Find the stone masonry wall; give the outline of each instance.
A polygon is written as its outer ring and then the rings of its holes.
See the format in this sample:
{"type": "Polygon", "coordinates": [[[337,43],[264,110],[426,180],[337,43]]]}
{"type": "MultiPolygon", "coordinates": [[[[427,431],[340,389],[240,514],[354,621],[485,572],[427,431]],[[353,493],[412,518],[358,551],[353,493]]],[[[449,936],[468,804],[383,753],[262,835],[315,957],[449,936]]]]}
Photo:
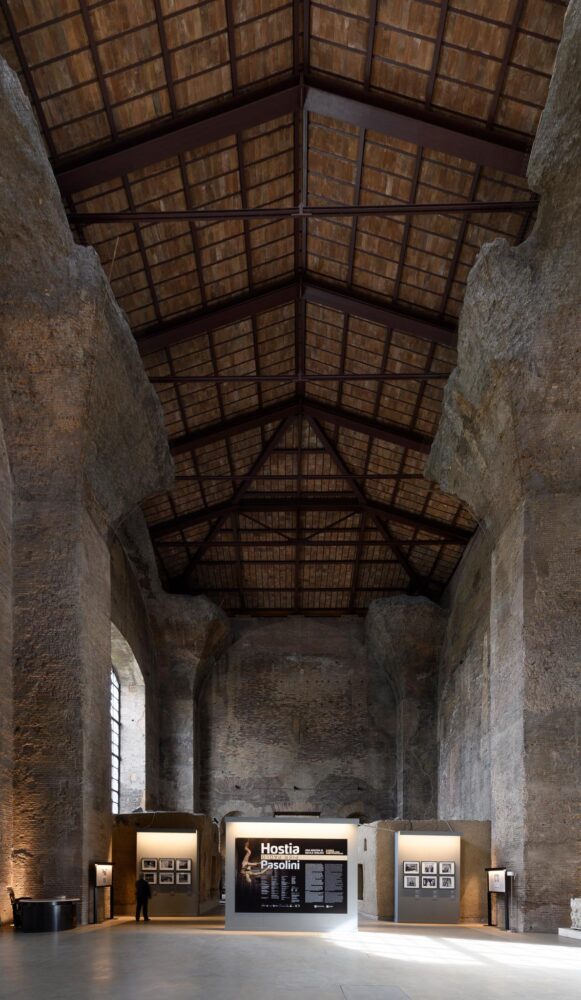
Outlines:
{"type": "Polygon", "coordinates": [[[485,531],[480,530],[473,539],[444,597],[444,605],[450,612],[442,654],[439,674],[437,738],[439,751],[438,783],[438,817],[462,816],[470,820],[489,820],[491,813],[490,763],[490,540],[485,531]]]}
{"type": "Polygon", "coordinates": [[[348,618],[334,621],[293,618],[272,622],[262,620],[234,622],[236,641],[205,678],[197,703],[200,734],[200,810],[221,820],[225,814],[236,811],[247,815],[267,815],[279,807],[311,808],[327,815],[361,814],[370,819],[396,815],[396,720],[394,695],[382,669],[367,659],[361,621],[348,618]]]}
{"type": "Polygon", "coordinates": [[[11,861],[12,839],[12,797],[13,735],[12,697],[12,483],[2,428],[0,423],[0,925],[11,917],[11,910],[5,888],[12,884],[12,865],[11,861]]]}
{"type": "MultiPolygon", "coordinates": [[[[578,754],[581,713],[581,602],[579,598],[581,477],[580,335],[581,183],[579,140],[581,132],[581,0],[570,1],[546,104],[530,156],[527,178],[540,200],[536,225],[527,240],[514,248],[501,239],[483,247],[470,273],[459,324],[458,365],[446,386],[443,413],[426,469],[442,488],[468,502],[491,539],[490,606],[490,782],[493,861],[511,867],[517,875],[514,897],[516,930],[553,931],[568,920],[568,898],[581,894],[578,829],[581,783],[578,754]]],[[[464,751],[469,758],[474,749],[464,730],[464,751]]]]}
{"type": "Polygon", "coordinates": [[[109,733],[110,611],[110,535],[118,521],[142,499],[170,483],[172,468],[159,402],[144,373],[135,343],[93,250],[75,245],[32,110],[14,73],[0,59],[0,243],[0,413],[13,480],[14,792],[13,881],[17,894],[68,894],[82,898],[82,919],[88,919],[88,862],[107,855],[111,834],[109,733]]]}

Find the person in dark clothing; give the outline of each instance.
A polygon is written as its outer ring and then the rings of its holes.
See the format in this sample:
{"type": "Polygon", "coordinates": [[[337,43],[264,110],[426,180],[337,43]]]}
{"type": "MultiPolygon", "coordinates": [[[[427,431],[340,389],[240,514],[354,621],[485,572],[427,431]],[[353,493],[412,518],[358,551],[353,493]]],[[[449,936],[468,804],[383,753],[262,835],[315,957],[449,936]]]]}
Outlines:
{"type": "Polygon", "coordinates": [[[148,910],[148,904],[151,897],[151,887],[142,874],[136,882],[136,921],[140,921],[141,912],[143,912],[144,921],[149,921],[148,910]]]}

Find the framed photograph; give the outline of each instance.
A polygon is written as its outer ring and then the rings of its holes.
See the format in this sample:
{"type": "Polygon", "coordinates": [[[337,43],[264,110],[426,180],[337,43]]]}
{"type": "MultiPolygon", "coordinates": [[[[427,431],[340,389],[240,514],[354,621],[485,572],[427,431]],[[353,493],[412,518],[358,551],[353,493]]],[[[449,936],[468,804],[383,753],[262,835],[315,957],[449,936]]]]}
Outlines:
{"type": "Polygon", "coordinates": [[[440,875],[439,880],[439,889],[455,890],[455,876],[451,875],[440,875]]]}
{"type": "Polygon", "coordinates": [[[159,871],[173,872],[175,869],[175,859],[171,858],[159,858],[159,871]]]}
{"type": "MultiPolygon", "coordinates": [[[[422,875],[437,875],[438,871],[438,867],[437,862],[433,861],[425,861],[421,863],[422,875]]],[[[161,868],[161,862],[160,865],[161,868]]]]}
{"type": "Polygon", "coordinates": [[[438,889],[438,877],[435,875],[431,876],[422,876],[422,889],[438,889]]]}
{"type": "Polygon", "coordinates": [[[403,861],[403,875],[419,875],[420,869],[420,863],[413,861],[403,861]]]}
{"type": "Polygon", "coordinates": [[[148,871],[156,871],[158,867],[158,863],[157,859],[153,858],[142,858],[141,863],[141,869],[143,872],[148,871]]]}
{"type": "Polygon", "coordinates": [[[142,871],[141,876],[145,881],[151,884],[157,884],[157,872],[149,871],[142,871]]]}
{"type": "Polygon", "coordinates": [[[167,872],[159,871],[159,884],[164,885],[175,884],[175,877],[174,872],[167,872]]]}
{"type": "Polygon", "coordinates": [[[420,880],[419,875],[404,875],[403,881],[403,885],[404,889],[418,889],[420,880]]]}
{"type": "Polygon", "coordinates": [[[175,876],[176,884],[185,885],[191,885],[191,872],[180,872],[178,871],[175,876]]]}
{"type": "Polygon", "coordinates": [[[439,875],[455,875],[455,862],[439,862],[439,875]]]}
{"type": "Polygon", "coordinates": [[[176,859],[175,864],[175,870],[178,872],[190,872],[192,865],[192,860],[189,858],[185,859],[176,859]]]}

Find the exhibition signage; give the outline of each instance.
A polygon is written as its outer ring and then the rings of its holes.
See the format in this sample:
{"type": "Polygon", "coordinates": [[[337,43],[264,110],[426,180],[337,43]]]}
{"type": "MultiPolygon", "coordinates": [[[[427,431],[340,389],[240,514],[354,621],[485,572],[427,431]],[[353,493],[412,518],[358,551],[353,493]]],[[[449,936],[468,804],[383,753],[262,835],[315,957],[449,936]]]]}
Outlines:
{"type": "Polygon", "coordinates": [[[450,923],[457,922],[460,914],[461,836],[451,833],[410,831],[395,833],[394,898],[394,922],[450,923]]]}
{"type": "Polygon", "coordinates": [[[236,911],[255,913],[315,913],[320,911],[347,914],[347,839],[322,840],[301,838],[290,840],[270,838],[242,838],[236,838],[236,911]]]}
{"type": "Polygon", "coordinates": [[[234,929],[327,930],[355,930],[357,925],[356,866],[358,820],[336,820],[303,818],[283,819],[243,819],[237,818],[227,819],[226,856],[226,927],[234,929]]]}
{"type": "Polygon", "coordinates": [[[494,925],[492,919],[493,905],[493,895],[497,895],[504,896],[504,928],[510,931],[510,915],[511,881],[514,873],[504,868],[486,868],[488,887],[487,899],[488,903],[488,926],[498,926],[498,923],[494,925]]]}
{"type": "Polygon", "coordinates": [[[110,862],[93,862],[91,866],[91,879],[93,902],[93,923],[99,923],[103,919],[113,919],[114,909],[113,880],[113,864],[110,862]],[[107,893],[98,891],[109,889],[108,898],[108,908],[109,912],[108,917],[105,913],[107,900],[107,893]]]}

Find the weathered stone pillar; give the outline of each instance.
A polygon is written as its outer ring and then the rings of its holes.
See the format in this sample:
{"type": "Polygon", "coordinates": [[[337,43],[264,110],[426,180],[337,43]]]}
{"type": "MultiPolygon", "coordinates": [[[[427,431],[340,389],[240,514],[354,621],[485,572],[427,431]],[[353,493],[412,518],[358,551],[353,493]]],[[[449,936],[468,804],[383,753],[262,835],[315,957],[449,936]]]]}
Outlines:
{"type": "Polygon", "coordinates": [[[384,667],[396,694],[398,707],[397,768],[397,809],[399,818],[420,819],[437,817],[438,761],[437,736],[437,691],[439,658],[446,627],[447,613],[426,598],[401,596],[376,600],[371,603],[366,619],[366,634],[369,656],[384,667]]]}
{"type": "Polygon", "coordinates": [[[159,697],[159,792],[155,802],[148,802],[148,806],[183,812],[194,811],[197,806],[196,746],[198,737],[197,714],[197,694],[203,678],[230,639],[230,624],[226,614],[204,596],[171,595],[162,590],[149,534],[143,516],[136,512],[126,519],[120,530],[119,539],[135,571],[148,611],[156,651],[159,697]]]}
{"type": "Polygon", "coordinates": [[[2,428],[0,423],[0,888],[0,924],[11,918],[11,908],[4,888],[12,884],[12,806],[13,802],[12,783],[13,753],[12,668],[12,481],[2,428]]]}
{"type": "Polygon", "coordinates": [[[581,541],[581,413],[579,403],[581,304],[579,290],[581,175],[578,149],[581,117],[581,4],[575,0],[569,7],[553,80],[529,163],[528,182],[541,196],[538,220],[530,239],[515,249],[500,240],[483,248],[471,272],[460,322],[459,364],[447,387],[443,417],[428,468],[444,489],[467,501],[492,538],[490,649],[490,684],[492,839],[494,860],[517,871],[518,928],[550,931],[567,919],[568,899],[581,891],[577,861],[580,776],[578,753],[580,709],[581,619],[579,584],[581,541]]]}
{"type": "Polygon", "coordinates": [[[197,804],[196,748],[197,744],[197,695],[203,675],[229,639],[229,624],[226,615],[206,598],[164,594],[152,608],[155,632],[159,657],[161,714],[160,725],[160,801],[163,808],[179,811],[195,811],[197,804]]]}
{"type": "Polygon", "coordinates": [[[13,528],[14,630],[14,885],[18,894],[67,894],[81,897],[86,920],[89,860],[107,856],[110,844],[110,573],[109,544],[111,528],[144,497],[169,483],[172,470],[159,405],[143,371],[136,346],[93,251],[74,244],[34,118],[15,75],[0,60],[0,242],[5,253],[0,264],[1,316],[0,408],[14,484],[13,528]]]}

